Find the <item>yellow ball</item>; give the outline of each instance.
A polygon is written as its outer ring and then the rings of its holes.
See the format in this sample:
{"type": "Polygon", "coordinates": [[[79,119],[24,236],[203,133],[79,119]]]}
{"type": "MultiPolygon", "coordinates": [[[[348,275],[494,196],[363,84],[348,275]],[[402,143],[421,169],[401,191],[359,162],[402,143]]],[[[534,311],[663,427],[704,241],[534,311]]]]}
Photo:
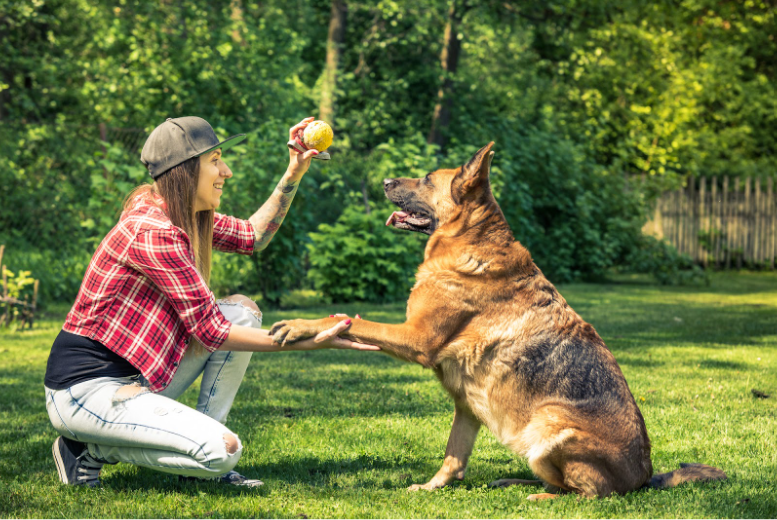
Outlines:
{"type": "Polygon", "coordinates": [[[303,143],[309,148],[313,148],[321,152],[325,151],[333,143],[333,129],[324,121],[317,120],[308,124],[303,133],[303,143]]]}

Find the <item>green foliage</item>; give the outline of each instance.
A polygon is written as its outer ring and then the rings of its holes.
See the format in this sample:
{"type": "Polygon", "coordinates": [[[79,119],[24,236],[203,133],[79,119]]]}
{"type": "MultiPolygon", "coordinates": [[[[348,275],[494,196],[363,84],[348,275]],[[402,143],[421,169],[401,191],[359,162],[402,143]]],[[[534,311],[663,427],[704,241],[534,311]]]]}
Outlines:
{"type": "Polygon", "coordinates": [[[125,198],[135,187],[150,181],[147,169],[138,161],[132,161],[124,149],[104,142],[104,152],[97,154],[95,167],[90,175],[91,185],[90,197],[86,207],[86,214],[80,225],[90,231],[90,239],[95,249],[104,236],[115,226],[121,214],[125,198]]]}
{"type": "Polygon", "coordinates": [[[284,309],[301,309],[319,306],[331,303],[328,298],[321,293],[320,292],[308,289],[301,289],[291,291],[281,297],[280,303],[280,307],[284,309]]]}
{"type": "Polygon", "coordinates": [[[697,283],[709,284],[709,274],[699,266],[694,264],[691,258],[686,255],[681,254],[675,249],[666,243],[651,236],[642,236],[638,246],[630,251],[625,263],[631,272],[651,274],[661,285],[681,285],[697,283]]]}
{"type": "MultiPolygon", "coordinates": [[[[217,253],[212,276],[212,284],[217,293],[233,293],[262,294],[265,300],[277,304],[284,293],[292,288],[298,287],[305,274],[306,233],[315,229],[315,214],[310,208],[318,184],[316,174],[306,175],[282,226],[266,249],[249,257],[238,258],[217,253]]],[[[285,146],[290,124],[270,119],[250,134],[244,145],[231,149],[225,154],[224,159],[233,171],[233,177],[226,182],[222,206],[217,211],[247,219],[260,207],[275,188],[288,164],[288,152],[285,146]]]]}
{"type": "MultiPolygon", "coordinates": [[[[35,281],[31,275],[31,271],[20,271],[16,273],[1,265],[2,269],[2,275],[6,284],[7,296],[22,301],[32,301],[32,291],[35,281]]],[[[20,307],[12,304],[9,311],[12,320],[17,320],[23,310],[20,307]]],[[[0,327],[5,327],[5,322],[0,320],[0,327]]],[[[14,323],[13,327],[17,326],[14,323]]]]}
{"type": "Polygon", "coordinates": [[[8,296],[16,299],[23,300],[24,296],[25,288],[33,286],[35,280],[31,275],[31,271],[20,271],[15,274],[7,268],[3,266],[3,270],[2,274],[5,278],[7,286],[8,296]]]}
{"type": "MultiPolygon", "coordinates": [[[[491,127],[499,137],[494,149],[491,180],[495,195],[517,239],[528,248],[537,264],[553,282],[561,283],[585,277],[602,278],[611,267],[621,263],[640,236],[645,214],[643,194],[631,188],[622,175],[609,172],[595,163],[574,143],[557,135],[550,126],[532,127],[512,125],[510,121],[493,121],[491,127]]],[[[463,164],[472,148],[456,143],[465,153],[449,166],[463,164]]],[[[485,135],[480,140],[484,145],[488,141],[485,135]]]]}
{"type": "Polygon", "coordinates": [[[415,234],[399,232],[384,225],[385,217],[376,211],[377,205],[371,205],[371,214],[367,216],[363,207],[353,206],[347,207],[334,225],[321,224],[316,232],[310,234],[309,256],[311,265],[307,276],[316,289],[331,297],[334,302],[345,302],[355,300],[371,302],[394,301],[406,299],[414,280],[415,271],[422,258],[422,243],[415,234]]]}
{"type": "MultiPolygon", "coordinates": [[[[218,293],[262,294],[275,305],[287,290],[307,287],[309,233],[336,221],[344,208],[383,203],[382,178],[420,175],[440,166],[458,166],[487,141],[496,140],[493,186],[514,231],[553,281],[600,277],[614,266],[624,266],[642,247],[639,230],[655,193],[678,186],[686,175],[774,176],[777,169],[776,17],[774,5],[766,0],[646,2],[631,0],[558,0],[520,2],[450,2],[446,0],[396,0],[388,2],[350,2],[337,85],[333,162],[312,167],[281,230],[267,249],[250,258],[215,257],[212,283],[218,293]],[[463,48],[456,72],[443,73],[440,60],[450,5],[462,16],[456,35],[463,48]],[[425,144],[443,80],[451,82],[445,98],[451,109],[445,149],[425,144]],[[625,179],[643,172],[649,178],[643,190],[625,179]]],[[[101,144],[98,125],[147,132],[169,116],[200,115],[213,123],[220,135],[250,132],[247,144],[225,156],[234,173],[220,210],[246,218],[258,208],[284,172],[286,129],[315,110],[325,61],[329,3],[244,0],[218,3],[196,0],[153,2],[89,0],[0,0],[0,197],[0,239],[25,268],[40,274],[43,299],[72,299],[95,246],[113,224],[127,190],[145,179],[135,146],[101,144]]]]}
{"type": "Polygon", "coordinates": [[[378,146],[369,154],[352,151],[345,152],[338,165],[327,168],[325,182],[321,184],[321,191],[328,192],[336,190],[343,191],[349,188],[349,180],[361,178],[363,192],[350,191],[343,201],[346,207],[334,225],[324,223],[318,226],[317,231],[309,234],[310,242],[308,256],[310,266],[307,277],[314,287],[336,302],[356,300],[373,302],[405,300],[413,283],[415,271],[421,260],[426,237],[412,233],[399,231],[385,226],[385,221],[396,208],[384,197],[381,181],[386,178],[410,176],[415,177],[422,176],[437,167],[436,147],[425,142],[422,136],[416,135],[400,141],[391,140],[378,146]],[[371,213],[366,214],[365,196],[371,213]]]}
{"type": "Polygon", "coordinates": [[[343,73],[338,81],[339,96],[336,129],[345,131],[336,139],[347,139],[341,142],[360,152],[370,151],[380,144],[411,137],[420,132],[427,133],[436,96],[440,73],[437,67],[448,6],[448,1],[432,0],[396,0],[388,2],[348,2],[348,28],[342,62],[343,73]]]}

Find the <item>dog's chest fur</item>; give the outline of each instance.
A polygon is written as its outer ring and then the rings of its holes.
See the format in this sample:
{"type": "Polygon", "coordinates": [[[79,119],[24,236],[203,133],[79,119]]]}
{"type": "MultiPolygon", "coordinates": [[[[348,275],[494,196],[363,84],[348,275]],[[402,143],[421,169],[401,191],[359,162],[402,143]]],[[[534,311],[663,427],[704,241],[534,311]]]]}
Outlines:
{"type": "MultiPolygon", "coordinates": [[[[436,356],[434,370],[442,385],[460,406],[468,410],[503,442],[515,437],[514,433],[523,429],[532,413],[546,398],[579,401],[609,400],[628,389],[619,368],[595,331],[575,313],[536,267],[496,271],[487,269],[494,263],[469,257],[461,249],[454,255],[430,256],[419,269],[416,286],[408,301],[408,316],[422,303],[412,296],[417,291],[425,295],[423,303],[435,302],[435,319],[440,326],[455,332],[436,356]],[[460,314],[453,316],[448,309],[456,309],[460,314]]],[[[521,446],[512,446],[519,452],[524,451],[521,446]]],[[[631,406],[615,398],[622,405],[631,406]]]]}

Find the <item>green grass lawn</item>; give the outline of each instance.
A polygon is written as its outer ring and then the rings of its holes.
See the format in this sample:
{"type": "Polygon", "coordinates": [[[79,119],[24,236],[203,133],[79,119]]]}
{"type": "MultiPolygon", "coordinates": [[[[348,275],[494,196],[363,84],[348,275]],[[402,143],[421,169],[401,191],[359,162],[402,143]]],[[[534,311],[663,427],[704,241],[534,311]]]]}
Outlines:
{"type": "MultiPolygon", "coordinates": [[[[0,517],[108,518],[113,517],[357,517],[361,518],[516,517],[777,518],[777,274],[715,274],[709,287],[659,287],[628,278],[613,284],[580,284],[561,286],[560,291],[583,318],[593,324],[618,359],[645,418],[653,446],[653,464],[657,473],[676,469],[680,462],[704,462],[726,470],[729,481],[690,485],[662,491],[650,490],[590,501],[570,495],[553,501],[527,502],[526,495],[543,491],[538,487],[487,488],[488,482],[502,477],[532,478],[527,463],[499,444],[488,430],[481,430],[464,482],[436,492],[407,493],[406,486],[428,480],[440,466],[452,418],[453,405],[430,371],[375,353],[329,351],[255,354],[227,425],[243,439],[245,450],[237,469],[247,476],[264,480],[263,488],[248,490],[210,483],[180,483],[175,477],[123,464],[105,467],[102,490],[60,486],[50,451],[56,435],[45,412],[42,382],[49,348],[63,321],[66,308],[53,309],[30,332],[0,332],[0,517]],[[755,388],[773,397],[759,400],[750,391],[755,388]]],[[[265,326],[283,317],[319,317],[338,310],[377,321],[402,322],[405,306],[344,305],[303,311],[265,312],[265,326]]],[[[182,399],[193,406],[195,393],[192,389],[182,399]]]]}

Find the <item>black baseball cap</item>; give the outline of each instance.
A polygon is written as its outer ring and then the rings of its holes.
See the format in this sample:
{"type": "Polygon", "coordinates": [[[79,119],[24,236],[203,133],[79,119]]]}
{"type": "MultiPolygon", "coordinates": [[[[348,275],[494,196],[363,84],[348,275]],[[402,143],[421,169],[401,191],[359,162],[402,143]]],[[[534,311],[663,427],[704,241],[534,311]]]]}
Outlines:
{"type": "Polygon", "coordinates": [[[210,124],[202,118],[194,116],[187,116],[178,118],[169,118],[152,131],[144,145],[141,154],[141,161],[148,169],[153,179],[157,179],[171,168],[180,164],[191,158],[199,156],[219,148],[223,151],[241,142],[246,138],[246,134],[238,134],[230,137],[220,142],[210,124]]]}

